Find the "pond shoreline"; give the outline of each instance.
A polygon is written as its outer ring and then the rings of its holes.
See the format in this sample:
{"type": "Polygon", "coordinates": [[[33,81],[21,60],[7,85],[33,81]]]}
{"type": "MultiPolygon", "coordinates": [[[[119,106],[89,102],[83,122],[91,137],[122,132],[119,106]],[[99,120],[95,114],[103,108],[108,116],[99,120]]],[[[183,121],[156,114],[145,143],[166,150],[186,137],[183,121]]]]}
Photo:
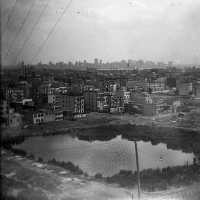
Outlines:
{"type": "Polygon", "coordinates": [[[108,124],[104,123],[106,124],[95,125],[91,125],[72,127],[59,128],[53,129],[47,125],[34,126],[30,128],[22,129],[2,129],[2,133],[1,137],[2,141],[3,142],[10,139],[11,138],[15,138],[18,136],[28,137],[41,136],[47,136],[58,135],[67,134],[77,136],[75,135],[83,136],[88,135],[85,131],[91,130],[106,129],[112,129],[116,132],[121,133],[121,135],[127,134],[127,131],[130,136],[130,131],[139,131],[140,134],[145,134],[147,133],[152,135],[152,132],[157,133],[158,131],[160,136],[174,137],[187,134],[199,134],[200,136],[200,130],[195,130],[182,127],[162,127],[158,126],[140,125],[128,124],[130,123],[124,124],[108,124]],[[84,132],[85,133],[81,133],[83,130],[84,132]]]}
{"type": "Polygon", "coordinates": [[[42,136],[43,137],[59,135],[69,135],[73,137],[77,137],[82,140],[93,141],[98,140],[103,141],[107,141],[112,139],[119,135],[121,135],[123,139],[126,139],[134,141],[142,140],[145,141],[151,141],[152,144],[165,143],[172,149],[178,150],[182,148],[184,152],[189,153],[191,152],[198,153],[200,152],[200,148],[199,144],[200,140],[200,132],[198,131],[190,130],[182,128],[166,127],[151,126],[143,125],[121,124],[101,124],[101,125],[73,127],[69,128],[51,129],[46,128],[45,130],[42,125],[39,130],[34,129],[22,129],[21,131],[17,132],[12,131],[13,134],[6,134],[4,131],[1,138],[2,139],[1,143],[3,147],[9,147],[13,145],[22,143],[26,139],[30,137],[42,136]]]}
{"type": "MultiPolygon", "coordinates": [[[[67,134],[73,137],[77,137],[82,140],[93,141],[97,140],[104,141],[110,140],[120,134],[124,139],[131,140],[138,140],[151,141],[153,145],[164,141],[171,149],[183,149],[184,152],[193,152],[199,154],[200,150],[199,142],[200,140],[200,132],[183,128],[163,127],[144,125],[122,124],[104,124],[96,125],[88,125],[73,127],[52,129],[47,126],[38,126],[37,129],[33,128],[23,129],[16,132],[11,132],[11,134],[5,135],[5,132],[2,136],[2,145],[4,148],[12,150],[12,145],[23,143],[28,137],[43,136],[63,135],[67,134]]],[[[142,186],[145,191],[153,191],[168,190],[171,186],[178,187],[188,185],[192,183],[191,176],[194,180],[194,182],[200,182],[200,173],[198,165],[190,165],[192,166],[172,167],[161,170],[156,170],[150,169],[148,172],[149,176],[145,175],[147,170],[142,170],[141,174],[147,184],[142,186]],[[171,179],[167,179],[166,173],[172,173],[171,179]],[[173,168],[176,172],[177,176],[173,175],[173,168]]],[[[96,174],[92,179],[102,182],[121,185],[120,186],[129,188],[136,184],[136,176],[132,171],[122,171],[110,177],[104,177],[100,174],[96,174]]],[[[79,171],[80,175],[88,175],[72,163],[59,162],[55,160],[53,164],[60,167],[64,166],[64,169],[71,170],[71,173],[79,171]]],[[[15,155],[20,153],[15,151],[15,155]]],[[[39,162],[45,162],[40,159],[39,162]]],[[[20,156],[26,156],[26,152],[25,155],[20,156]]]]}
{"type": "MultiPolygon", "coordinates": [[[[192,184],[200,182],[200,166],[196,163],[192,163],[194,164],[181,166],[166,167],[162,169],[145,169],[140,171],[141,183],[141,189],[146,192],[151,192],[164,191],[173,188],[178,188],[191,185],[192,184]]],[[[47,161],[45,161],[40,157],[36,157],[32,154],[28,154],[25,150],[19,149],[11,148],[7,150],[17,155],[23,157],[44,165],[50,165],[56,166],[68,171],[74,175],[81,176],[87,179],[91,180],[98,181],[110,184],[116,184],[123,188],[131,189],[137,186],[137,173],[129,170],[121,170],[117,173],[111,176],[104,176],[100,173],[98,173],[93,176],[89,175],[85,172],[77,165],[73,164],[72,162],[58,161],[54,158],[47,161]]]]}

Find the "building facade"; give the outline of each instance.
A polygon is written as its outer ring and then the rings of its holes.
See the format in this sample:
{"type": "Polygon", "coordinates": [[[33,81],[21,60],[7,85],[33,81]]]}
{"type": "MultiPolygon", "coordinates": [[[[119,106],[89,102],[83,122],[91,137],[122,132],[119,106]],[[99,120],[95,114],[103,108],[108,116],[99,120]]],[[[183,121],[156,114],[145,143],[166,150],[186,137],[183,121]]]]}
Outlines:
{"type": "Polygon", "coordinates": [[[98,93],[97,100],[97,111],[100,112],[110,112],[110,102],[111,96],[109,92],[100,92],[102,93],[98,93]]]}
{"type": "Polygon", "coordinates": [[[9,119],[8,117],[9,123],[9,127],[12,128],[22,128],[23,124],[22,115],[19,113],[14,112],[10,112],[9,115],[9,119]]]}
{"type": "Polygon", "coordinates": [[[97,101],[98,91],[92,90],[93,91],[88,91],[84,92],[84,93],[83,96],[84,94],[85,104],[85,111],[88,112],[97,112],[97,101]]]}
{"type": "Polygon", "coordinates": [[[144,90],[147,92],[160,92],[165,90],[166,88],[166,79],[165,77],[162,77],[158,78],[154,80],[145,80],[144,85],[144,90]]]}
{"type": "Polygon", "coordinates": [[[63,112],[61,111],[55,111],[47,109],[42,109],[40,110],[39,110],[33,114],[33,124],[40,124],[50,122],[63,120],[63,112]]]}
{"type": "Polygon", "coordinates": [[[65,119],[72,119],[81,118],[86,116],[85,111],[85,101],[83,96],[81,95],[78,96],[74,95],[67,94],[63,94],[62,97],[62,106],[63,114],[65,119]]]}
{"type": "Polygon", "coordinates": [[[178,81],[176,85],[177,85],[177,90],[179,95],[182,96],[188,96],[192,94],[193,92],[193,84],[190,82],[180,82],[178,81]]]}

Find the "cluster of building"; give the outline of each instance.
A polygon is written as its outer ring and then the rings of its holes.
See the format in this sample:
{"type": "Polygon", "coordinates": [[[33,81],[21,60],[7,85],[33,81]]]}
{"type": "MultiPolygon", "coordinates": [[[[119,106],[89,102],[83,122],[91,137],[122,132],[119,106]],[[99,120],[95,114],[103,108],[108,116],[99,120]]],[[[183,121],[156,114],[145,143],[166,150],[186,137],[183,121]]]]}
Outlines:
{"type": "Polygon", "coordinates": [[[7,84],[3,90],[4,98],[2,105],[2,109],[4,122],[4,126],[15,127],[21,127],[27,124],[38,124],[63,120],[74,120],[86,117],[86,113],[93,112],[120,113],[128,113],[133,114],[138,113],[142,115],[151,116],[168,113],[176,113],[181,106],[182,101],[180,99],[190,97],[200,101],[200,81],[190,82],[192,81],[181,79],[175,79],[175,86],[168,84],[168,76],[156,76],[155,73],[151,76],[140,78],[137,76],[122,79],[121,77],[117,76],[108,77],[106,73],[105,77],[101,72],[98,79],[96,72],[93,72],[92,76],[94,80],[83,77],[72,82],[71,79],[63,80],[67,73],[62,73],[60,80],[55,80],[54,75],[44,75],[32,73],[31,72],[27,73],[23,65],[23,73],[22,80],[16,81],[14,86],[7,84]],[[26,78],[29,74],[30,78],[26,78]]]}

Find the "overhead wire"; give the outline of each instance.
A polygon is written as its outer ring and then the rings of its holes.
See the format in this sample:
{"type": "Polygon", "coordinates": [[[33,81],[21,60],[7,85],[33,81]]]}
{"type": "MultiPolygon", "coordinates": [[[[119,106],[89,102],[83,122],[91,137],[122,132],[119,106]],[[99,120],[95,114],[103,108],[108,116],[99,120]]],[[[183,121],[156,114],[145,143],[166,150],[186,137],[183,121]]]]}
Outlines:
{"type": "Polygon", "coordinates": [[[11,52],[11,48],[12,49],[18,37],[21,33],[21,31],[22,31],[25,24],[31,13],[32,7],[33,9],[35,2],[36,4],[36,0],[33,0],[24,18],[21,24],[20,28],[19,28],[17,33],[10,44],[9,48],[8,46],[7,54],[8,56],[11,52]]]}
{"type": "Polygon", "coordinates": [[[40,47],[38,49],[35,54],[32,58],[30,62],[31,64],[32,62],[39,54],[43,48],[50,37],[54,31],[57,25],[60,21],[70,6],[72,2],[72,0],[70,0],[68,4],[67,4],[63,10],[63,11],[56,21],[52,28],[49,32],[46,38],[42,43],[40,47]]]}
{"type": "Polygon", "coordinates": [[[3,33],[2,32],[2,36],[6,31],[11,18],[12,18],[12,16],[16,8],[16,7],[18,0],[15,0],[15,2],[12,7],[8,15],[8,16],[5,29],[3,33]]]}
{"type": "Polygon", "coordinates": [[[17,53],[14,59],[15,64],[16,63],[19,56],[20,56],[24,49],[27,43],[30,39],[35,29],[35,26],[36,28],[38,24],[39,24],[42,17],[48,7],[50,0],[47,0],[46,3],[43,8],[41,12],[40,13],[40,14],[32,27],[30,32],[25,39],[22,46],[21,47],[17,53]]]}

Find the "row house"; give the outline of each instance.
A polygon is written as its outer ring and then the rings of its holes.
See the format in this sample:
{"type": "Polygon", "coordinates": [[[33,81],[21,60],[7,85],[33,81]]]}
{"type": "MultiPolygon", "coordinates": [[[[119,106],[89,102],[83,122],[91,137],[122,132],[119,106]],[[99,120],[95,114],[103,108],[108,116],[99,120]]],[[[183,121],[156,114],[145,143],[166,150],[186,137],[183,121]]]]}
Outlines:
{"type": "Polygon", "coordinates": [[[48,94],[48,103],[52,110],[57,111],[63,112],[63,115],[65,119],[74,119],[78,118],[85,117],[85,103],[84,96],[79,94],[67,93],[63,93],[60,91],[55,91],[52,93],[48,94]]]}
{"type": "Polygon", "coordinates": [[[146,92],[142,92],[144,93],[136,93],[131,96],[132,101],[141,113],[146,116],[152,116],[160,114],[176,112],[178,107],[180,106],[180,101],[177,100],[165,95],[160,95],[150,94],[146,92]]]}
{"type": "Polygon", "coordinates": [[[33,124],[38,124],[50,122],[63,120],[63,113],[59,111],[53,111],[49,109],[41,109],[39,110],[33,114],[33,124]]]}
{"type": "Polygon", "coordinates": [[[127,90],[132,91],[143,91],[144,89],[144,81],[138,80],[128,80],[126,84],[127,90]]]}
{"type": "Polygon", "coordinates": [[[97,99],[99,91],[100,90],[88,90],[90,91],[85,91],[83,95],[84,95],[85,103],[85,111],[88,112],[97,112],[97,99]]]}
{"type": "Polygon", "coordinates": [[[22,82],[19,82],[15,88],[8,88],[6,92],[6,95],[9,102],[18,103],[22,103],[22,100],[26,98],[30,98],[31,93],[30,95],[31,86],[28,82],[24,81],[20,81],[22,82]]]}
{"type": "Polygon", "coordinates": [[[97,89],[96,89],[92,91],[88,91],[84,92],[85,106],[86,113],[87,112],[122,112],[124,105],[124,104],[129,102],[130,100],[130,92],[125,90],[117,91],[115,93],[107,92],[101,92],[97,89]]]}
{"type": "Polygon", "coordinates": [[[161,77],[159,78],[158,78],[154,80],[150,80],[146,79],[144,83],[144,91],[149,92],[161,92],[165,90],[166,88],[166,79],[165,77],[161,77]]]}
{"type": "Polygon", "coordinates": [[[103,84],[105,86],[103,86],[106,92],[113,92],[113,93],[117,91],[119,87],[119,84],[115,81],[117,80],[105,80],[103,84]]]}
{"type": "Polygon", "coordinates": [[[111,95],[110,98],[110,113],[119,113],[124,112],[124,97],[121,95],[111,95]]]}
{"type": "Polygon", "coordinates": [[[112,93],[108,92],[101,92],[97,93],[97,111],[100,112],[105,112],[114,113],[123,112],[124,110],[124,97],[123,92],[112,93]]]}
{"type": "Polygon", "coordinates": [[[56,93],[66,94],[69,90],[69,87],[63,86],[64,87],[59,87],[55,88],[51,87],[48,88],[48,94],[51,94],[49,95],[56,93]]]}
{"type": "Polygon", "coordinates": [[[55,92],[51,94],[48,94],[48,103],[52,110],[57,111],[62,110],[62,102],[63,102],[62,98],[62,94],[58,92],[55,92]]]}
{"type": "Polygon", "coordinates": [[[103,93],[98,93],[97,98],[97,111],[100,112],[110,112],[110,93],[108,92],[101,92],[103,93]]]}
{"type": "Polygon", "coordinates": [[[128,103],[130,100],[130,96],[131,92],[126,90],[125,86],[124,88],[123,86],[120,91],[119,89],[117,92],[113,93],[113,95],[118,96],[123,98],[123,102],[126,103],[128,103]]]}
{"type": "Polygon", "coordinates": [[[65,119],[74,119],[81,118],[86,116],[85,111],[85,101],[83,96],[82,95],[64,94],[62,96],[62,106],[63,114],[65,119]]]}

